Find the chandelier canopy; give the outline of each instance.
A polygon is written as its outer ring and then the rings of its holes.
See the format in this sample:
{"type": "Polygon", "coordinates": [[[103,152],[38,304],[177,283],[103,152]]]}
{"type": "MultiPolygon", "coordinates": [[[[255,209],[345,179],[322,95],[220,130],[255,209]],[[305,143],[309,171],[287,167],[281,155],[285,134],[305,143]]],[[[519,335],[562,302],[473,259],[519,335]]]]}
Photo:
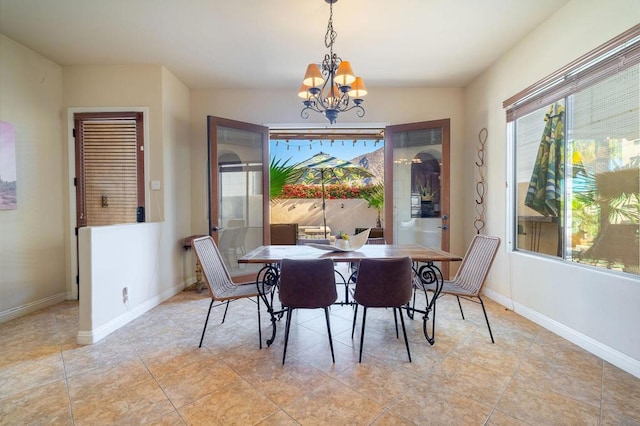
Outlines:
{"type": "Polygon", "coordinates": [[[339,113],[355,109],[358,117],[363,117],[365,113],[362,103],[367,91],[361,77],[355,77],[349,61],[344,61],[333,52],[333,47],[337,34],[333,28],[333,4],[339,0],[325,0],[330,6],[330,14],[325,39],[325,45],[329,50],[321,64],[312,63],[308,65],[304,79],[298,93],[299,97],[303,98],[304,107],[301,112],[301,117],[305,119],[309,118],[309,110],[324,114],[331,124],[335,123],[339,113]]]}

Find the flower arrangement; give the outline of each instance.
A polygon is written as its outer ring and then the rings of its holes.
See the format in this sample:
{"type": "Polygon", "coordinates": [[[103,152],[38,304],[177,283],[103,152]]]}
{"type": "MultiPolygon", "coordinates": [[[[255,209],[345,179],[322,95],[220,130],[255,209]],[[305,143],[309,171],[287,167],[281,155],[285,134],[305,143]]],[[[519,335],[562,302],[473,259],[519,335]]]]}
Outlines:
{"type": "Polygon", "coordinates": [[[349,234],[346,234],[348,233],[342,231],[338,231],[338,233],[337,237],[340,239],[347,241],[349,240],[349,234]]]}

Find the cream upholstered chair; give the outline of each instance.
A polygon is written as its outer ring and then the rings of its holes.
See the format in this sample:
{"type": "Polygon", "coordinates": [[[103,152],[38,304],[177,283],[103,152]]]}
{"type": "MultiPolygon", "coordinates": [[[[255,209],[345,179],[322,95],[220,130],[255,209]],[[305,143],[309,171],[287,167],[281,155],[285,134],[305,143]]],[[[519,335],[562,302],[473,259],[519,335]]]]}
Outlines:
{"type": "MultiPolygon", "coordinates": [[[[448,294],[456,296],[462,317],[464,320],[464,314],[460,300],[461,297],[467,300],[477,303],[481,305],[492,342],[495,343],[484,304],[480,294],[500,244],[500,239],[497,237],[481,235],[475,235],[454,278],[451,281],[445,280],[440,295],[448,294]]],[[[415,290],[433,291],[435,288],[433,284],[425,285],[416,277],[414,280],[414,286],[415,290]]],[[[415,303],[415,293],[414,295],[414,305],[415,303]]]]}
{"type": "Polygon", "coordinates": [[[225,304],[226,306],[222,321],[224,323],[230,301],[245,298],[256,298],[258,317],[258,325],[260,348],[262,345],[261,336],[260,313],[260,304],[258,288],[255,281],[239,284],[234,283],[224,263],[220,252],[215,244],[213,238],[209,236],[194,239],[192,244],[197,258],[200,263],[205,281],[209,289],[211,301],[205,322],[199,346],[201,348],[212,308],[225,304]],[[215,301],[222,302],[215,305],[215,301]]]}
{"type": "Polygon", "coordinates": [[[292,310],[302,308],[309,309],[324,308],[326,322],[333,363],[335,362],[328,308],[332,304],[337,300],[337,294],[334,273],[334,267],[332,259],[283,259],[280,265],[280,279],[279,288],[280,300],[286,311],[286,322],[284,347],[282,363],[285,363],[291,320],[292,310]]]}
{"type": "Polygon", "coordinates": [[[361,362],[365,330],[367,308],[393,308],[394,318],[396,325],[396,336],[398,338],[396,309],[399,311],[405,343],[410,363],[411,357],[404,321],[402,308],[410,302],[412,293],[412,278],[413,272],[411,259],[407,257],[402,258],[380,259],[365,259],[361,260],[358,268],[356,285],[353,297],[357,304],[355,309],[352,330],[352,339],[354,334],[358,305],[363,305],[362,328],[360,342],[359,362],[361,362]]]}

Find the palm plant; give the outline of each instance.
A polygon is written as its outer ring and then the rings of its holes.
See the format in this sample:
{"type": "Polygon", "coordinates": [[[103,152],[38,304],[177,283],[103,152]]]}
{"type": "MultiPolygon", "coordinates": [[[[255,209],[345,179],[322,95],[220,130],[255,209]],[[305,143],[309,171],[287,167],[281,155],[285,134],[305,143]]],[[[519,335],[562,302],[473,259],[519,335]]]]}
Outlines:
{"type": "Polygon", "coordinates": [[[370,191],[363,193],[362,197],[367,202],[369,207],[373,207],[377,210],[376,227],[381,228],[381,212],[384,205],[384,187],[382,183],[377,184],[373,185],[370,191]]]}
{"type": "Polygon", "coordinates": [[[270,170],[269,174],[270,182],[270,195],[269,193],[270,200],[278,199],[282,193],[285,185],[294,183],[301,177],[301,170],[296,169],[295,165],[289,165],[288,163],[290,159],[284,160],[272,158],[270,164],[270,170]]]}

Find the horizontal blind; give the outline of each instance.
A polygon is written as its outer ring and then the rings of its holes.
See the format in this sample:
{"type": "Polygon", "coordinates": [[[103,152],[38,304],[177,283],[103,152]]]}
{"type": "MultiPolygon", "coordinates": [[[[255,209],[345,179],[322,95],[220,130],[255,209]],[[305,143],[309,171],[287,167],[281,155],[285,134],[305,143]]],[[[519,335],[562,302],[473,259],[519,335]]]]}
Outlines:
{"type": "Polygon", "coordinates": [[[138,204],[138,171],[137,162],[138,140],[136,119],[122,119],[120,120],[83,120],[80,127],[84,165],[85,212],[88,226],[136,222],[136,215],[138,204]]]}
{"type": "Polygon", "coordinates": [[[627,68],[640,63],[640,23],[626,32],[607,43],[595,49],[558,71],[543,79],[503,102],[503,106],[506,110],[507,122],[512,121],[529,113],[591,86],[627,68]]]}

